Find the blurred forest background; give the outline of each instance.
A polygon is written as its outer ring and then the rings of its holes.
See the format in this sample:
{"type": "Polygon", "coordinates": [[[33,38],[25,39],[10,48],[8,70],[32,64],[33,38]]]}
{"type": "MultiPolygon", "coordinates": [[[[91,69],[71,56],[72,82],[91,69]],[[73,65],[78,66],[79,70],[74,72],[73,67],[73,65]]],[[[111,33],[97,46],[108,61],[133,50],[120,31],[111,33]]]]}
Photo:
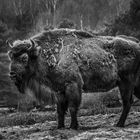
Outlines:
{"type": "MultiPolygon", "coordinates": [[[[132,19],[139,19],[140,13],[138,10],[140,4],[139,0],[134,0],[130,7],[130,0],[0,0],[0,46],[4,46],[5,40],[8,38],[12,40],[19,38],[23,39],[39,32],[44,28],[54,27],[58,27],[61,22],[65,22],[64,23],[68,22],[72,24],[75,28],[89,30],[104,31],[106,25],[112,26],[109,24],[116,19],[116,24],[118,24],[115,26],[119,26],[124,30],[122,26],[123,23],[118,23],[121,22],[125,22],[124,24],[132,24],[136,25],[132,22],[137,22],[132,19]],[[115,19],[121,14],[125,14],[129,9],[133,10],[131,12],[132,16],[130,20],[129,17],[128,17],[123,20],[121,15],[120,18],[115,19]],[[133,17],[135,16],[139,17],[137,18],[133,17]],[[128,22],[129,19],[129,23],[128,22]]],[[[116,29],[113,29],[112,33],[117,32],[116,29]]]]}
{"type": "Polygon", "coordinates": [[[74,28],[84,30],[103,35],[118,35],[122,34],[129,35],[136,37],[140,40],[140,0],[0,0],[0,105],[14,104],[12,105],[16,107],[19,102],[18,98],[20,98],[18,92],[14,86],[10,81],[8,74],[8,67],[9,61],[6,54],[4,54],[8,48],[6,44],[6,40],[24,39],[29,37],[39,32],[44,29],[55,28],[74,28]]]}

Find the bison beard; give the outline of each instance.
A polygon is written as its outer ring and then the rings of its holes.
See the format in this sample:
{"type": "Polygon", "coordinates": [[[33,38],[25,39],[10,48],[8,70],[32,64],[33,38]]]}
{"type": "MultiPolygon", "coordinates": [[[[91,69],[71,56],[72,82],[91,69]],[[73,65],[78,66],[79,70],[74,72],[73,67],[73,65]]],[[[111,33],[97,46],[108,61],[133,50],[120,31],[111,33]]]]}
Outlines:
{"type": "Polygon", "coordinates": [[[23,77],[21,85],[17,82],[16,84],[20,91],[27,93],[33,93],[37,99],[42,100],[46,99],[46,102],[56,102],[57,106],[58,120],[58,128],[64,127],[64,119],[67,109],[69,109],[71,117],[71,123],[70,127],[73,129],[77,129],[78,125],[77,117],[77,113],[81,100],[81,94],[84,85],[85,92],[89,92],[106,91],[118,85],[121,94],[123,105],[123,111],[117,126],[123,127],[127,116],[129,112],[132,102],[132,96],[133,92],[138,97],[140,97],[138,92],[139,90],[138,86],[140,82],[139,78],[140,74],[140,49],[139,45],[135,39],[128,37],[121,36],[117,37],[93,36],[87,33],[81,31],[62,29],[58,30],[46,31],[33,37],[31,41],[29,40],[21,41],[14,44],[11,50],[13,52],[18,49],[18,53],[22,52],[27,53],[29,58],[28,66],[28,72],[26,73],[26,77],[23,77]]]}
{"type": "Polygon", "coordinates": [[[36,80],[31,78],[26,84],[25,82],[24,90],[25,94],[29,94],[31,93],[35,96],[38,101],[39,99],[39,102],[43,101],[49,104],[54,104],[56,102],[55,99],[55,95],[53,91],[48,87],[45,86],[45,85],[38,83],[40,82],[36,80]]]}

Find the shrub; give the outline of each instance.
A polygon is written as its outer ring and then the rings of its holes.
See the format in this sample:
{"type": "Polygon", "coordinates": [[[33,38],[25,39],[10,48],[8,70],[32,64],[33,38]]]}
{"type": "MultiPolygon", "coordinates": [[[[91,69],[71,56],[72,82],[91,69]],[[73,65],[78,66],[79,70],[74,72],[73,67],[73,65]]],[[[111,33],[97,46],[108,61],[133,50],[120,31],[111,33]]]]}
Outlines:
{"type": "Polygon", "coordinates": [[[105,106],[111,108],[116,107],[120,107],[121,105],[119,95],[118,97],[119,92],[117,88],[114,89],[110,91],[106,94],[106,93],[101,96],[102,101],[105,106]]]}
{"type": "Polygon", "coordinates": [[[83,93],[82,97],[82,101],[81,108],[86,109],[92,108],[93,109],[99,111],[97,110],[101,110],[106,107],[117,107],[121,106],[120,100],[119,95],[118,97],[119,92],[117,88],[111,90],[108,92],[106,92],[102,93],[104,92],[98,93],[100,92],[94,93],[83,93]]]}
{"type": "Polygon", "coordinates": [[[76,26],[74,22],[68,19],[65,19],[63,20],[59,23],[58,28],[76,28],[76,26]]]}

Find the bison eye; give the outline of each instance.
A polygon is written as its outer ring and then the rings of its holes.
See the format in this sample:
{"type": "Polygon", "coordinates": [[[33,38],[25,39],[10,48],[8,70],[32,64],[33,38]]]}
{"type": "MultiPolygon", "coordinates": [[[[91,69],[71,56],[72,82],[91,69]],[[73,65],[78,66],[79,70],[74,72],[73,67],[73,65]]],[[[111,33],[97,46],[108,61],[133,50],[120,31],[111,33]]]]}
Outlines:
{"type": "Polygon", "coordinates": [[[28,54],[24,53],[26,54],[22,54],[21,57],[21,61],[23,62],[27,62],[28,60],[28,54]]]}

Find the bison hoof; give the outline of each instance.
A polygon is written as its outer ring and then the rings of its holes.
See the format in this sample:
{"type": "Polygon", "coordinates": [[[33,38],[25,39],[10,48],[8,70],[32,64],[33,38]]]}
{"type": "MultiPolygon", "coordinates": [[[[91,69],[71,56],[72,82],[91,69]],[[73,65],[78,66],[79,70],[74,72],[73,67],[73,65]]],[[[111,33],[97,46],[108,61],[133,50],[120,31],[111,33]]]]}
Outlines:
{"type": "Polygon", "coordinates": [[[77,130],[78,129],[78,125],[71,125],[70,128],[71,129],[77,130]]]}
{"type": "Polygon", "coordinates": [[[124,124],[120,123],[118,123],[114,126],[119,127],[124,127],[124,124]]]}
{"type": "Polygon", "coordinates": [[[57,129],[64,129],[66,127],[64,126],[58,126],[57,129]]]}

